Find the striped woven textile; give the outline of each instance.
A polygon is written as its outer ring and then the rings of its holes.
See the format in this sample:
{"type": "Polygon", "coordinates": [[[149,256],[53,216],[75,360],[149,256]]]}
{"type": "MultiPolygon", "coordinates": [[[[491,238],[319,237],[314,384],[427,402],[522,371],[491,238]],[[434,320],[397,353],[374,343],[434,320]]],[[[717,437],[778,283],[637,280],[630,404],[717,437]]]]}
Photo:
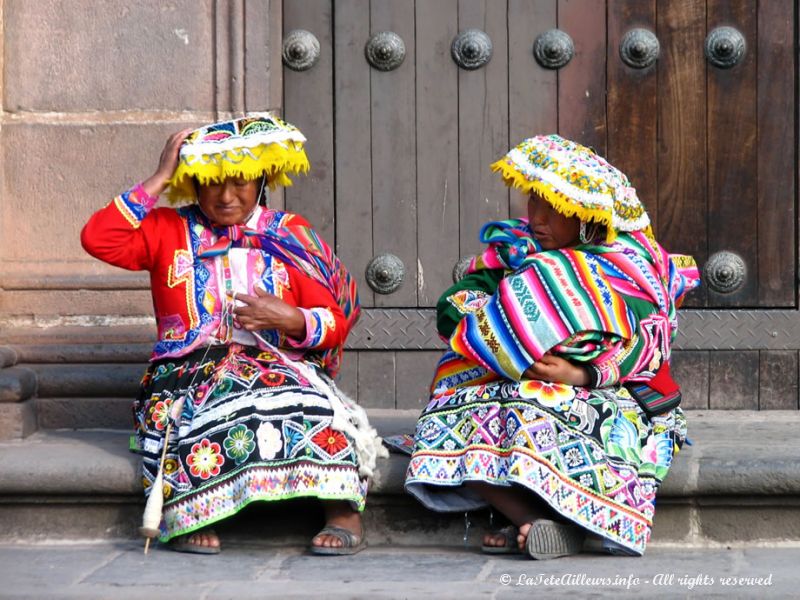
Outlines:
{"type": "Polygon", "coordinates": [[[489,248],[471,264],[471,272],[483,268],[503,268],[516,270],[502,280],[492,298],[486,305],[462,319],[450,339],[451,352],[441,358],[431,389],[485,383],[492,375],[519,381],[526,369],[549,351],[579,361],[592,360],[617,342],[631,338],[638,324],[624,301],[626,296],[647,300],[668,317],[672,337],[677,330],[676,311],[686,293],[698,285],[699,275],[693,259],[680,255],[670,256],[652,237],[642,232],[622,233],[611,243],[595,242],[572,248],[540,252],[524,219],[489,223],[481,232],[482,240],[489,243],[489,248]],[[528,253],[520,257],[521,248],[528,248],[528,253]]]}
{"type": "MultiPolygon", "coordinates": [[[[455,352],[506,378],[519,380],[525,370],[555,346],[580,333],[601,332],[611,341],[630,338],[634,331],[635,323],[623,299],[603,275],[599,261],[589,253],[572,249],[539,252],[524,269],[502,280],[493,298],[480,311],[464,316],[451,337],[450,346],[455,352]]],[[[589,343],[587,347],[597,352],[597,343],[589,343]]]]}

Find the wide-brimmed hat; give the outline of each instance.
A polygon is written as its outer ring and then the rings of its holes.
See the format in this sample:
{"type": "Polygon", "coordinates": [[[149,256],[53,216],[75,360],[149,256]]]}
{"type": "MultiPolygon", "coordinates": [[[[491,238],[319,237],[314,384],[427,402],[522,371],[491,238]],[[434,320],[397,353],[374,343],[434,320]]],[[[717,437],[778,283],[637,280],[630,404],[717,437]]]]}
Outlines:
{"type": "Polygon", "coordinates": [[[607,241],[612,241],[618,233],[643,230],[650,233],[650,218],[626,176],[589,148],[555,134],[531,137],[525,140],[492,165],[492,170],[500,172],[506,184],[528,194],[535,192],[546,200],[560,213],[568,217],[576,216],[583,221],[606,225],[607,241]]]}
{"type": "Polygon", "coordinates": [[[189,134],[180,149],[179,164],[170,181],[167,196],[171,203],[193,201],[196,197],[193,178],[201,184],[220,183],[230,177],[240,177],[250,180],[266,175],[268,184],[273,188],[278,185],[289,186],[293,183],[287,175],[308,172],[309,163],[304,150],[305,137],[296,127],[268,113],[252,113],[242,118],[220,122],[202,127],[189,134]]]}

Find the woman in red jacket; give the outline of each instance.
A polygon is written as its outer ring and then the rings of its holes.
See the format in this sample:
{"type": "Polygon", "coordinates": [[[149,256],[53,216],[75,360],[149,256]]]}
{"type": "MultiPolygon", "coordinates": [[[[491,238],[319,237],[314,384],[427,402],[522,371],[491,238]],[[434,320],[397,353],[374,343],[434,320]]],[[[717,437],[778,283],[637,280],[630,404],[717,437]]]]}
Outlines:
{"type": "Polygon", "coordinates": [[[149,271],[159,337],[134,408],[136,431],[143,460],[145,493],[157,477],[167,423],[175,425],[167,443],[164,467],[164,510],[160,539],[179,551],[219,553],[219,537],[207,526],[236,513],[253,500],[273,501],[300,497],[316,497],[323,501],[327,525],[312,541],[311,551],[322,554],[351,554],[364,547],[360,516],[365,503],[366,483],[381,447],[363,412],[339,392],[331,379],[338,369],[342,345],[360,310],[354,283],[334,254],[301,216],[265,207],[266,186],[291,185],[287,175],[308,170],[301,132],[269,114],[260,114],[174,134],[168,139],[155,173],[94,214],[82,230],[82,245],[92,256],[118,267],[149,271]],[[179,208],[155,208],[159,195],[166,191],[170,201],[192,202],[179,208]]]}

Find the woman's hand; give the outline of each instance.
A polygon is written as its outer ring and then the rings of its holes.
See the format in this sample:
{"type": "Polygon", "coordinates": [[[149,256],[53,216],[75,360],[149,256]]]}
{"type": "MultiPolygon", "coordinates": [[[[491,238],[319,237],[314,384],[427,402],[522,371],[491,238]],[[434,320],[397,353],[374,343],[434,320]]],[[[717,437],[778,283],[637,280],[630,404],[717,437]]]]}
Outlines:
{"type": "Polygon", "coordinates": [[[301,340],[306,337],[305,320],[302,312],[295,307],[288,304],[277,297],[256,286],[254,290],[256,295],[236,294],[235,298],[244,302],[245,306],[236,307],[233,311],[242,327],[248,331],[256,331],[266,329],[278,329],[294,339],[301,340]]]}
{"type": "Polygon", "coordinates": [[[155,197],[161,194],[178,166],[180,148],[183,142],[186,138],[194,129],[188,128],[175,133],[169,137],[161,154],[158,167],[155,173],[142,183],[144,190],[151,196],[155,197]]]}
{"type": "Polygon", "coordinates": [[[530,379],[536,379],[550,382],[561,383],[576,386],[585,386],[590,383],[589,374],[581,367],[570,362],[566,359],[549,354],[545,354],[540,360],[536,362],[523,373],[523,378],[530,379]]]}

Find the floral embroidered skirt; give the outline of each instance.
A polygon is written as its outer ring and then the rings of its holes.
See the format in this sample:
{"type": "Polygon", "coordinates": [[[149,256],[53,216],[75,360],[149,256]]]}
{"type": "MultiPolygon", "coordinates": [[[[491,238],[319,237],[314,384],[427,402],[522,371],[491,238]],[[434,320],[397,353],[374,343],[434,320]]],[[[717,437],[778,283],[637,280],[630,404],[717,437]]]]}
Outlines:
{"type": "Polygon", "coordinates": [[[650,536],[657,488],[666,475],[673,458],[685,439],[686,423],[681,409],[649,419],[624,388],[592,389],[528,380],[520,382],[509,381],[445,390],[434,394],[418,421],[413,452],[406,477],[406,490],[431,509],[441,511],[466,511],[486,506],[485,502],[463,484],[469,480],[502,486],[519,485],[531,491],[564,517],[635,554],[642,554],[650,536]]]}
{"type": "Polygon", "coordinates": [[[233,515],[254,500],[272,501],[301,497],[350,501],[357,510],[363,510],[366,494],[366,481],[359,476],[356,456],[350,438],[331,427],[333,412],[328,398],[304,376],[302,366],[280,354],[235,344],[200,350],[184,357],[154,362],[145,373],[134,411],[139,450],[143,457],[143,480],[146,495],[156,478],[168,420],[175,422],[168,441],[164,473],[164,506],[161,541],[196,530],[233,515]]]}

